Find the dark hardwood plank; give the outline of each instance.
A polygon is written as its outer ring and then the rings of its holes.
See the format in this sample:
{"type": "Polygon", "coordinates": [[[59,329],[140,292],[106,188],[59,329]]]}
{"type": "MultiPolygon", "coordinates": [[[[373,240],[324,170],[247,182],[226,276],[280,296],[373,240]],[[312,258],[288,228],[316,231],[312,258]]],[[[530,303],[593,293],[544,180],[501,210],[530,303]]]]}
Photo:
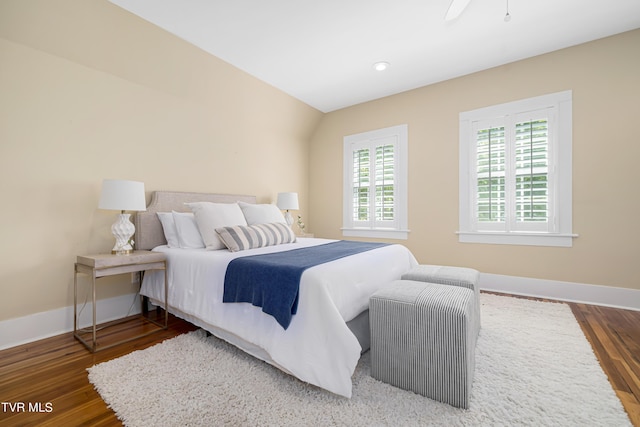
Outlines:
{"type": "MultiPolygon", "coordinates": [[[[14,426],[31,425],[45,426],[80,425],[121,426],[120,422],[102,400],[88,380],[86,369],[94,364],[113,359],[137,350],[142,349],[197,328],[186,321],[171,316],[168,329],[95,353],[91,353],[69,333],[0,351],[0,402],[23,402],[27,411],[23,412],[3,411],[0,406],[0,425],[14,426]],[[28,403],[41,405],[42,412],[28,412],[28,403]]],[[[125,322],[111,327],[103,336],[105,345],[143,332],[150,328],[148,322],[142,322],[137,315],[125,322]]]]}
{"type": "Polygon", "coordinates": [[[571,303],[570,306],[586,337],[590,342],[595,353],[615,392],[620,399],[632,422],[636,426],[640,426],[640,312],[583,304],[575,304],[571,303]]]}
{"type": "MultiPolygon", "coordinates": [[[[51,412],[20,412],[0,411],[0,426],[58,426],[62,425],[121,426],[120,422],[102,400],[88,380],[86,370],[90,366],[142,349],[197,328],[186,321],[170,316],[169,328],[141,338],[92,354],[69,333],[0,351],[0,402],[41,403],[43,411],[47,410],[47,403],[51,404],[51,412]]],[[[640,427],[640,312],[580,304],[568,303],[623,405],[634,425],[640,427]]],[[[103,345],[136,335],[150,328],[136,317],[124,323],[112,327],[102,340],[103,345]]]]}

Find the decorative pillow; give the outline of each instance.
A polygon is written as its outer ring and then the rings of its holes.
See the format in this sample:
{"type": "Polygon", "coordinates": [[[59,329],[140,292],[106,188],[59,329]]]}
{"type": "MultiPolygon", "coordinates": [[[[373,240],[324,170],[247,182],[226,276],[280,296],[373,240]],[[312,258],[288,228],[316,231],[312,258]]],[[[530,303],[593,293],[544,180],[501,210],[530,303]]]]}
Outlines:
{"type": "Polygon", "coordinates": [[[253,204],[242,202],[237,202],[242,211],[248,225],[271,223],[286,223],[284,216],[278,207],[272,204],[253,204]]]}
{"type": "Polygon", "coordinates": [[[272,223],[268,224],[258,224],[246,226],[234,226],[218,228],[215,230],[229,250],[233,252],[287,243],[291,243],[296,241],[296,236],[288,225],[281,223],[272,223]]]}
{"type": "Polygon", "coordinates": [[[172,213],[177,232],[179,247],[184,249],[199,248],[204,248],[205,245],[201,236],[193,213],[187,213],[171,211],[172,213]]]}
{"type": "Polygon", "coordinates": [[[193,211],[198,228],[204,244],[208,250],[216,250],[226,248],[220,240],[215,230],[220,227],[240,225],[248,225],[240,208],[237,203],[194,202],[185,204],[193,211]]]}
{"type": "Polygon", "coordinates": [[[165,238],[167,242],[168,247],[173,248],[179,248],[180,246],[176,227],[172,212],[157,212],[157,215],[161,223],[163,230],[165,238]]]}

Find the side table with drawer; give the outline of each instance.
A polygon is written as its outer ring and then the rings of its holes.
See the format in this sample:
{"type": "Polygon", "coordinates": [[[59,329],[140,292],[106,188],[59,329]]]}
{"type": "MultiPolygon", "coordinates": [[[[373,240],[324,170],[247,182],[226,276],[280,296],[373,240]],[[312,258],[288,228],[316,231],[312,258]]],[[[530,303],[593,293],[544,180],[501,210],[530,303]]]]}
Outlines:
{"type": "MultiPolygon", "coordinates": [[[[74,337],[84,344],[92,352],[102,350],[145,336],[168,327],[168,287],[166,269],[166,257],[163,253],[148,251],[135,251],[129,255],[102,254],[77,256],[74,271],[74,337]],[[164,322],[159,322],[144,315],[146,310],[142,310],[141,316],[144,320],[152,323],[158,327],[133,337],[103,346],[99,346],[98,339],[98,328],[96,322],[96,280],[103,277],[131,273],[144,272],[151,270],[164,270],[164,322]],[[85,339],[82,335],[83,330],[78,327],[78,272],[91,276],[91,286],[93,313],[93,322],[90,328],[91,340],[85,339]]],[[[109,327],[130,319],[126,318],[115,322],[108,322],[109,327]]]]}

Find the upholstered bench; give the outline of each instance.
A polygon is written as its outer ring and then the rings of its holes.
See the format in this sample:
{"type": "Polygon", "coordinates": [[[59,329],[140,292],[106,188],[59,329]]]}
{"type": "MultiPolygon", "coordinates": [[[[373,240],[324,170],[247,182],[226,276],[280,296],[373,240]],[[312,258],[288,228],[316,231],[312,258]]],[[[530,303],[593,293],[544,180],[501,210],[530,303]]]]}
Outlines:
{"type": "Polygon", "coordinates": [[[475,349],[477,337],[474,313],[474,293],[471,289],[417,281],[398,280],[372,295],[369,304],[371,339],[371,373],[374,378],[393,385],[457,407],[468,408],[475,366],[475,349]]]}
{"type": "Polygon", "coordinates": [[[432,265],[418,265],[401,276],[402,280],[408,280],[421,281],[446,285],[466,287],[472,290],[475,295],[475,316],[478,327],[477,332],[479,332],[481,321],[481,315],[479,289],[478,284],[479,276],[479,272],[475,269],[460,267],[432,265]]]}

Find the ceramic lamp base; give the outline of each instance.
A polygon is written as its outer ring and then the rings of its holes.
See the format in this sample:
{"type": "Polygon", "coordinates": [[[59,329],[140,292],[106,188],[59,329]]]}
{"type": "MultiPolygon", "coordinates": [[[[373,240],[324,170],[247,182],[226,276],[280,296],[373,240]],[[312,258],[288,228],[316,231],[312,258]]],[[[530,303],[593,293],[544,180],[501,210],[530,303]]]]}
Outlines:
{"type": "Polygon", "coordinates": [[[116,242],[112,250],[112,254],[121,255],[128,255],[133,252],[133,248],[131,244],[131,238],[135,232],[135,226],[130,220],[130,214],[120,213],[117,220],[112,226],[111,230],[116,240],[116,242]]]}

